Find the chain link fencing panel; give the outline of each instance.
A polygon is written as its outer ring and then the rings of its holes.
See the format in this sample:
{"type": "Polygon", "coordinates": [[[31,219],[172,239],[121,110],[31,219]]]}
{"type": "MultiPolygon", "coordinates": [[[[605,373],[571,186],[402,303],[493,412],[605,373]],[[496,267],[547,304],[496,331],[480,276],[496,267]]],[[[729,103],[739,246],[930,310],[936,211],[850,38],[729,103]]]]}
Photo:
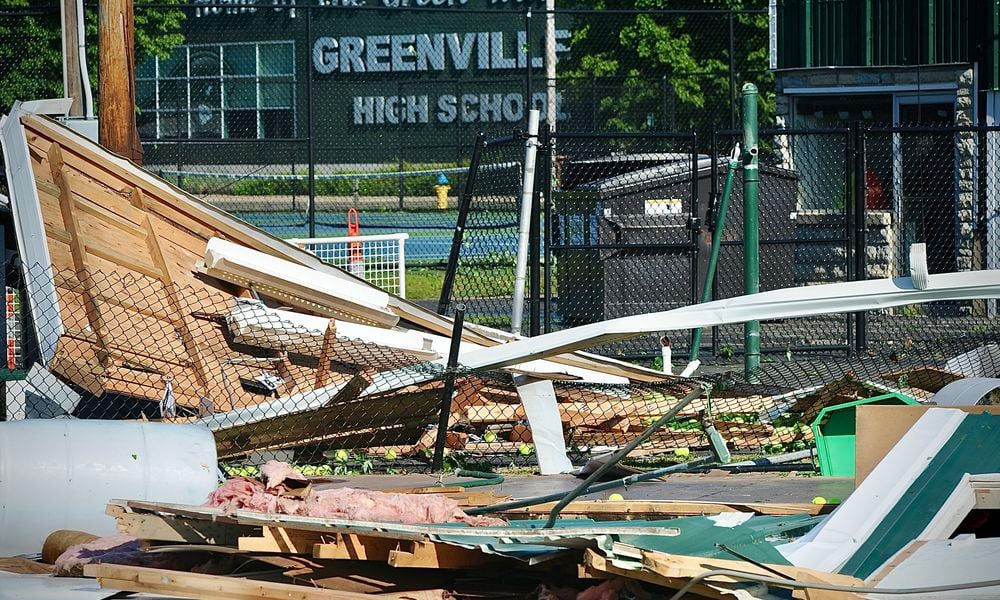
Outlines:
{"type": "MultiPolygon", "coordinates": [[[[51,276],[58,296],[58,315],[31,315],[24,302],[13,303],[22,320],[21,352],[12,359],[29,375],[23,380],[6,382],[5,418],[142,419],[175,423],[201,423],[214,432],[221,462],[230,473],[250,473],[270,457],[313,467],[315,473],[414,472],[430,470],[442,410],[448,411],[445,466],[479,470],[535,469],[535,441],[512,372],[459,369],[451,372],[412,351],[401,351],[323,328],[327,319],[267,307],[258,301],[221,294],[210,288],[168,290],[158,279],[93,271],[81,282],[74,273],[29,273],[36,283],[51,276]],[[46,339],[53,332],[60,337],[46,363],[33,339],[46,339]],[[455,394],[445,397],[451,379],[455,394]]],[[[996,321],[981,319],[977,330],[929,336],[921,320],[909,319],[899,328],[893,345],[845,358],[804,361],[768,360],[750,378],[733,369],[710,369],[695,378],[668,377],[651,383],[592,383],[555,378],[553,386],[569,458],[577,465],[627,444],[700,385],[706,392],[640,446],[628,463],[636,467],[662,466],[709,454],[710,445],[704,428],[710,423],[722,434],[737,461],[810,449],[815,443],[812,425],[823,407],[893,393],[927,403],[948,383],[961,377],[1000,373],[996,321]]],[[[809,468],[810,456],[800,454],[797,468],[809,468]]]]}

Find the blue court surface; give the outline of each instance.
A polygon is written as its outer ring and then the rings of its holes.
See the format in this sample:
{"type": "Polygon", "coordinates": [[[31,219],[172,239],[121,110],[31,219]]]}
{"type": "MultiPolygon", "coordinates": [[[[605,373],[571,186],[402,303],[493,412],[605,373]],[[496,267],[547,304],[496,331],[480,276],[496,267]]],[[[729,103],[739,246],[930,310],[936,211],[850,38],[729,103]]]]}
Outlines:
{"type": "MultiPolygon", "coordinates": [[[[409,233],[406,245],[407,260],[417,262],[446,261],[449,255],[457,221],[457,211],[413,212],[359,212],[361,234],[409,233]]],[[[479,212],[470,214],[467,224],[463,257],[491,253],[516,252],[517,216],[508,212],[479,212]],[[479,236],[490,238],[489,243],[471,243],[479,236]]],[[[283,212],[233,212],[234,215],[274,235],[285,239],[310,237],[307,213],[287,211],[283,212]]],[[[346,213],[316,212],[315,237],[347,236],[346,213]]]]}

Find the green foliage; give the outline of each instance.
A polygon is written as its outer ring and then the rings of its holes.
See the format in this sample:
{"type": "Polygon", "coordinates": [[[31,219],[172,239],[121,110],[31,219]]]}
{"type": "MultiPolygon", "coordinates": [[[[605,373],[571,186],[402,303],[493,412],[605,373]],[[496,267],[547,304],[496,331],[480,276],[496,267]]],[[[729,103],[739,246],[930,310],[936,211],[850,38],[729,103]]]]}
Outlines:
{"type": "MultiPolygon", "coordinates": [[[[39,3],[26,0],[0,0],[0,55],[0,109],[6,110],[15,102],[63,96],[60,11],[57,4],[46,4],[52,10],[36,10],[39,3]],[[33,14],[20,14],[15,10],[33,8],[33,14]]],[[[137,65],[150,56],[166,58],[174,47],[184,42],[180,27],[186,16],[184,10],[169,8],[140,8],[135,9],[135,48],[137,65]]],[[[89,8],[85,11],[85,30],[88,43],[87,60],[92,85],[96,96],[99,65],[97,39],[98,27],[96,10],[89,8]]],[[[160,0],[158,4],[185,4],[187,0],[160,0]]]]}
{"type": "MultiPolygon", "coordinates": [[[[644,12],[626,15],[609,15],[596,20],[592,15],[578,16],[586,24],[578,27],[569,41],[571,52],[568,58],[560,62],[560,78],[570,94],[588,94],[593,78],[613,78],[621,81],[614,91],[600,99],[597,119],[603,128],[625,131],[638,131],[651,129],[698,130],[710,125],[728,124],[733,98],[738,102],[739,87],[745,80],[756,83],[760,91],[760,123],[770,123],[774,113],[773,79],[768,70],[767,13],[735,13],[733,19],[734,47],[730,58],[728,17],[725,13],[697,14],[644,12]],[[736,90],[730,90],[730,65],[732,61],[736,90]]],[[[767,8],[765,0],[605,0],[586,2],[560,1],[563,8],[674,10],[756,10],[767,8]]]]}

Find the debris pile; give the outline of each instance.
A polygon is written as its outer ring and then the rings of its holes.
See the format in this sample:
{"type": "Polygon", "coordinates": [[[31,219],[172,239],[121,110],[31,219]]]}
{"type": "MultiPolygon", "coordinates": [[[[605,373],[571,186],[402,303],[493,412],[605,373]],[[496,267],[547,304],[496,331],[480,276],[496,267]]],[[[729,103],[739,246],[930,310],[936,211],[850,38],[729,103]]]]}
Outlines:
{"type": "MultiPolygon", "coordinates": [[[[856,490],[840,505],[601,500],[575,501],[549,526],[542,520],[552,505],[501,510],[508,497],[489,492],[450,494],[414,489],[390,493],[339,487],[334,480],[306,478],[287,464],[271,461],[262,468],[261,479],[231,478],[200,506],[113,499],[107,507],[121,535],[73,544],[54,561],[56,575],[92,577],[106,590],[196,598],[372,598],[373,594],[400,599],[492,598],[589,599],[692,597],[768,598],[777,596],[846,598],[875,597],[882,590],[936,591],[974,590],[976,597],[998,597],[1000,582],[990,579],[995,555],[996,490],[1000,488],[1000,422],[987,405],[956,408],[884,405],[859,408],[859,458],[876,465],[859,479],[856,490]],[[488,513],[488,517],[467,518],[466,511],[488,513]],[[899,441],[879,446],[878,441],[896,436],[899,441]]],[[[0,571],[39,572],[44,566],[22,561],[0,561],[0,571]]],[[[79,532],[61,533],[57,539],[76,540],[79,532]]]]}

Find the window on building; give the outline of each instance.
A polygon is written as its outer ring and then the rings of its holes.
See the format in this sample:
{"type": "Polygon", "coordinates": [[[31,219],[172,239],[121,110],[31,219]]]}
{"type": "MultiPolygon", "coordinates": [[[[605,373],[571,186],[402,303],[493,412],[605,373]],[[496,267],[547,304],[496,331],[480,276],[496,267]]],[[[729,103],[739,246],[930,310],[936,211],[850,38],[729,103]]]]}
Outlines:
{"type": "Polygon", "coordinates": [[[137,70],[137,102],[139,109],[138,122],[141,139],[191,138],[196,139],[261,139],[294,137],[296,128],[294,42],[272,42],[217,44],[197,44],[180,46],[166,59],[154,58],[144,62],[137,70]]]}
{"type": "MultiPolygon", "coordinates": [[[[843,179],[833,175],[843,172],[847,139],[846,135],[808,136],[794,137],[794,152],[802,174],[802,191],[800,209],[845,210],[849,192],[843,179]],[[815,164],[802,164],[811,161],[815,164]]],[[[893,123],[893,104],[891,94],[845,94],[839,95],[805,96],[796,98],[793,126],[806,129],[846,128],[856,121],[871,127],[890,127],[893,123]]],[[[866,140],[867,159],[866,172],[867,205],[869,209],[887,209],[891,203],[892,179],[892,139],[890,135],[871,135],[866,140]]]]}

